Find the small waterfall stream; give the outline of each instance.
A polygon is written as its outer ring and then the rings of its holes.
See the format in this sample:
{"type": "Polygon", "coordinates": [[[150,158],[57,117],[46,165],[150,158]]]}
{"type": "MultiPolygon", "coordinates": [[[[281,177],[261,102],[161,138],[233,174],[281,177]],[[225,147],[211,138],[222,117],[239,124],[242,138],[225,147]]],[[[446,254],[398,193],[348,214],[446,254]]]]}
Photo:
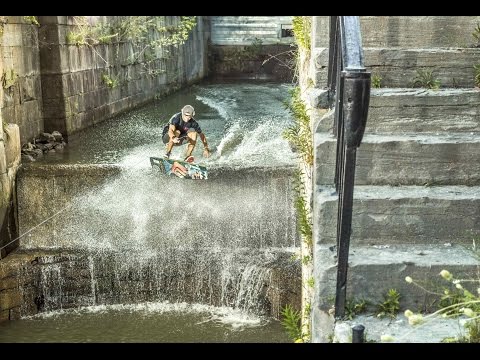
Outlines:
{"type": "MultiPolygon", "coordinates": [[[[288,86],[283,84],[237,84],[197,85],[169,97],[100,124],[73,137],[64,153],[52,154],[25,171],[20,182],[27,188],[42,187],[36,194],[35,209],[31,208],[31,200],[19,192],[21,208],[19,233],[24,233],[66,205],[67,209],[22,239],[20,251],[39,252],[37,268],[27,271],[38,292],[26,291],[24,298],[33,302],[41,314],[102,306],[131,306],[145,304],[191,304],[195,306],[207,306],[259,316],[278,317],[282,303],[299,300],[300,276],[298,262],[291,260],[299,246],[296,230],[296,218],[293,203],[292,176],[295,166],[295,157],[281,133],[293,121],[281,102],[288,97],[288,86]],[[195,107],[197,118],[214,151],[210,159],[202,159],[202,143],[195,148],[194,157],[209,168],[209,181],[195,181],[164,177],[150,167],[149,157],[162,155],[161,133],[162,125],[187,102],[195,107]],[[112,163],[121,170],[83,187],[60,174],[77,165],[92,167],[112,163]],[[41,169],[51,174],[53,181],[40,178],[41,169]]],[[[23,310],[25,316],[31,314],[33,305],[26,300],[23,310]]],[[[180,157],[184,148],[174,150],[173,157],[180,157]]],[[[209,321],[216,316],[210,308],[209,321]]]]}

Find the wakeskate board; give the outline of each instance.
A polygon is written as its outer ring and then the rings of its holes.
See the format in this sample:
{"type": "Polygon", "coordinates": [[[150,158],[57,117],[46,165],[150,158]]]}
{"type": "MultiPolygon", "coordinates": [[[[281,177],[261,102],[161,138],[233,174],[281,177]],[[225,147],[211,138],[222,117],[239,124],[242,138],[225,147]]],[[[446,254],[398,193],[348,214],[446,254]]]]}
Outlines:
{"type": "Polygon", "coordinates": [[[208,173],[207,169],[204,165],[194,164],[194,159],[191,155],[185,161],[181,160],[156,157],[150,157],[151,166],[158,166],[161,172],[167,175],[174,175],[180,178],[186,179],[205,180],[208,178],[208,173]]]}

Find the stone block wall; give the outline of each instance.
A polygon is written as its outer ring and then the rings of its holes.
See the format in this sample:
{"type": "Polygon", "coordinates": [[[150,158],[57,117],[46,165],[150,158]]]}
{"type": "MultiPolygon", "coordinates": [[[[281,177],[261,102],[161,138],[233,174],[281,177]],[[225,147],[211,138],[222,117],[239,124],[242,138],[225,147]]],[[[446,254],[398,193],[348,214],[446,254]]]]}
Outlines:
{"type": "Polygon", "coordinates": [[[0,103],[2,110],[2,118],[4,122],[17,124],[20,129],[20,138],[23,143],[43,131],[43,119],[40,62],[38,43],[38,26],[22,16],[5,16],[0,22],[4,32],[0,37],[1,59],[3,67],[0,71],[1,83],[4,94],[3,99],[0,103]]]}
{"type": "MultiPolygon", "coordinates": [[[[49,132],[58,130],[66,137],[82,129],[93,125],[121,112],[132,108],[204,77],[206,68],[206,42],[204,38],[203,17],[197,17],[197,25],[186,43],[177,47],[171,46],[160,46],[152,50],[145,48],[146,43],[136,44],[127,41],[93,45],[75,45],[67,42],[67,35],[78,30],[76,17],[65,16],[61,17],[39,17],[40,24],[39,37],[43,40],[40,49],[45,131],[49,132]]],[[[173,26],[179,23],[179,17],[164,17],[163,21],[166,26],[173,26]]],[[[112,17],[95,17],[91,22],[100,21],[104,23],[112,22],[112,17]]],[[[158,33],[149,33],[149,40],[158,38],[158,33]]]]}
{"type": "MultiPolygon", "coordinates": [[[[152,50],[144,50],[145,43],[135,45],[130,41],[93,45],[75,45],[67,42],[67,35],[78,30],[78,16],[40,16],[35,18],[40,25],[34,23],[33,17],[15,16],[2,16],[0,20],[0,45],[2,66],[0,76],[4,95],[0,105],[3,121],[19,125],[21,144],[26,143],[42,132],[60,131],[65,137],[117,114],[203,78],[207,70],[207,53],[208,21],[203,17],[197,17],[197,24],[186,43],[177,47],[171,46],[160,46],[152,50]],[[108,84],[108,79],[114,80],[116,85],[108,84]]],[[[179,24],[180,17],[166,17],[162,19],[166,28],[179,24]]],[[[112,23],[114,17],[89,17],[91,22],[112,23]]],[[[148,35],[149,40],[159,38],[158,32],[151,31],[148,35]]]]}

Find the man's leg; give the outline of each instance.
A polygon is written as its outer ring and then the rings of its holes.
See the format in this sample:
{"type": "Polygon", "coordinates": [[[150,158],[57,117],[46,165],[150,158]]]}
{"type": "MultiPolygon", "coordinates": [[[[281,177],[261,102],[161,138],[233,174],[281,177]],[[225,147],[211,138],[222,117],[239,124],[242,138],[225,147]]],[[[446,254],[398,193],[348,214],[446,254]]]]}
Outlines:
{"type": "MultiPolygon", "coordinates": [[[[174,145],[179,145],[182,143],[176,144],[174,144],[167,133],[163,138],[163,142],[166,143],[166,156],[169,157],[172,149],[174,145]]],[[[175,135],[177,138],[180,134],[180,131],[178,130],[175,131],[175,135]]]]}
{"type": "Polygon", "coordinates": [[[190,157],[196,145],[197,137],[197,132],[193,129],[187,133],[187,139],[189,143],[185,154],[185,158],[190,157]]]}

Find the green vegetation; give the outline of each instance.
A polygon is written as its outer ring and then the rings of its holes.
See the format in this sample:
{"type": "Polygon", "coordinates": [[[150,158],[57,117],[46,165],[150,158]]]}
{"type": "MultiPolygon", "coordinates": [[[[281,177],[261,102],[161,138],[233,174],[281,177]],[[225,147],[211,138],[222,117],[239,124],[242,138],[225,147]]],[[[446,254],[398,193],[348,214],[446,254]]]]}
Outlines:
{"type": "Polygon", "coordinates": [[[475,78],[474,80],[475,86],[480,87],[480,64],[475,64],[477,65],[474,65],[475,74],[475,78]]]}
{"type": "Polygon", "coordinates": [[[32,24],[37,26],[41,26],[40,25],[38,21],[36,16],[23,16],[23,18],[27,23],[32,24]]]}
{"type": "Polygon", "coordinates": [[[421,87],[429,89],[439,89],[441,84],[440,80],[436,79],[434,75],[434,71],[432,70],[423,70],[419,69],[418,71],[417,69],[417,75],[413,80],[413,87],[421,87]]]}
{"type": "Polygon", "coordinates": [[[377,317],[381,318],[387,316],[393,319],[397,316],[397,314],[400,309],[400,302],[399,304],[400,295],[397,290],[393,289],[389,289],[386,295],[384,295],[384,301],[378,304],[377,309],[377,313],[376,311],[377,317]]]}
{"type": "Polygon", "coordinates": [[[371,78],[371,86],[374,88],[381,88],[381,84],[382,78],[381,76],[377,74],[373,74],[371,78]]]}
{"type": "Polygon", "coordinates": [[[311,39],[310,41],[311,31],[311,16],[293,16],[292,22],[293,28],[293,32],[297,45],[301,48],[310,53],[311,39]]]}
{"type": "Polygon", "coordinates": [[[118,86],[119,84],[119,80],[113,77],[108,74],[104,73],[103,75],[102,73],[102,80],[106,85],[106,86],[110,88],[114,88],[118,86]]]}
{"type": "Polygon", "coordinates": [[[405,310],[405,315],[408,319],[410,325],[420,325],[433,320],[440,316],[443,318],[454,318],[462,316],[466,333],[457,337],[449,337],[444,339],[443,342],[459,342],[480,343],[480,287],[476,289],[477,295],[464,288],[462,284],[469,283],[480,283],[480,280],[468,279],[457,279],[447,270],[442,270],[439,274],[449,285],[443,287],[443,292],[433,292],[416,282],[409,276],[405,277],[406,282],[416,286],[430,294],[436,295],[440,297],[439,310],[431,314],[424,316],[421,314],[416,314],[409,310],[405,310]]]}
{"type": "MultiPolygon", "coordinates": [[[[310,333],[308,327],[304,325],[302,329],[302,319],[301,312],[294,310],[290,304],[287,304],[281,311],[282,318],[281,323],[285,329],[290,338],[296,343],[302,343],[310,341],[310,333]]],[[[304,312],[304,317],[308,319],[310,316],[311,308],[311,304],[306,304],[304,312]]]]}
{"type": "Polygon", "coordinates": [[[6,16],[0,16],[0,37],[3,36],[4,28],[4,27],[7,22],[6,16]]]}
{"type": "Polygon", "coordinates": [[[313,135],[310,126],[310,119],[307,113],[305,104],[300,97],[300,87],[295,87],[290,92],[291,96],[291,100],[289,103],[285,103],[286,108],[293,114],[295,120],[294,124],[285,130],[283,134],[284,138],[288,140],[293,146],[295,150],[299,152],[302,161],[309,166],[313,166],[313,135]]]}
{"type": "Polygon", "coordinates": [[[312,256],[310,255],[306,255],[302,257],[302,263],[303,265],[307,265],[311,263],[312,261],[312,256]]]}
{"type": "Polygon", "coordinates": [[[472,34],[472,35],[476,41],[476,44],[473,45],[476,47],[480,47],[480,25],[478,22],[477,25],[472,34]]]}
{"type": "Polygon", "coordinates": [[[289,303],[281,311],[282,318],[281,323],[285,329],[290,338],[295,342],[302,342],[303,336],[301,326],[301,315],[300,311],[295,311],[289,303]]]}
{"type": "Polygon", "coordinates": [[[117,17],[107,24],[99,23],[95,25],[91,25],[85,15],[80,17],[73,17],[76,25],[76,31],[68,32],[66,40],[68,44],[79,45],[95,45],[105,43],[130,41],[135,43],[140,42],[146,42],[145,47],[153,48],[160,46],[177,46],[183,44],[188,38],[191,31],[196,25],[196,16],[181,16],[180,21],[178,25],[166,25],[165,17],[161,16],[139,16],[117,17]],[[156,31],[160,36],[156,39],[152,39],[148,41],[148,34],[152,31],[156,31]]]}
{"type": "MultiPolygon", "coordinates": [[[[305,199],[305,186],[302,180],[302,173],[298,170],[295,172],[293,184],[294,188],[295,196],[294,204],[296,209],[298,226],[300,234],[301,234],[306,245],[311,249],[312,245],[312,223],[311,219],[310,208],[307,203],[305,199]]],[[[307,255],[309,260],[311,259],[311,255],[307,255]]]]}
{"type": "Polygon", "coordinates": [[[7,89],[14,85],[16,83],[18,76],[18,75],[13,68],[9,70],[4,70],[1,79],[3,89],[7,89]]]}
{"type": "Polygon", "coordinates": [[[9,137],[8,126],[8,124],[2,117],[2,126],[3,132],[8,140],[9,137]]]}
{"type": "Polygon", "coordinates": [[[88,17],[82,16],[73,18],[76,30],[66,33],[66,43],[70,45],[83,46],[90,46],[93,50],[95,55],[99,57],[109,66],[108,59],[101,56],[101,51],[96,49],[96,45],[111,44],[116,46],[114,52],[117,61],[120,53],[120,44],[127,42],[131,45],[131,55],[126,59],[121,60],[123,66],[135,64],[141,64],[147,74],[154,77],[165,72],[164,65],[160,60],[169,59],[171,50],[170,45],[175,47],[185,43],[196,24],[196,16],[169,17],[161,16],[123,16],[113,17],[106,23],[99,20],[96,24],[92,24],[88,17]],[[174,25],[168,24],[173,21],[174,25]]]}
{"type": "Polygon", "coordinates": [[[366,312],[367,308],[367,301],[364,300],[356,301],[353,299],[347,299],[345,306],[345,318],[349,320],[353,320],[354,317],[359,314],[366,312]]]}

